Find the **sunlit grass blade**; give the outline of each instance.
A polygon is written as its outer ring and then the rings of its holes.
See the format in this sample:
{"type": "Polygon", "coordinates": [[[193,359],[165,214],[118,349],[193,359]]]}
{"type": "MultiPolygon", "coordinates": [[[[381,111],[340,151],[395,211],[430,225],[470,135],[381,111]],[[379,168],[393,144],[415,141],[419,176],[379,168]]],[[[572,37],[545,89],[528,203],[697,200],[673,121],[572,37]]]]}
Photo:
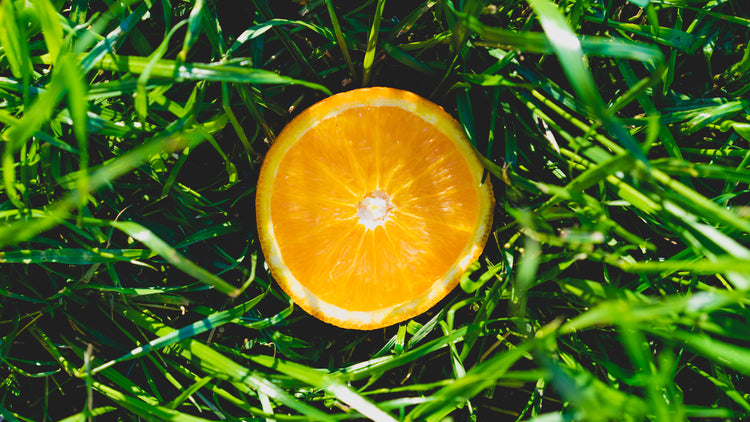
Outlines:
{"type": "Polygon", "coordinates": [[[64,47],[65,40],[63,34],[63,29],[60,23],[60,18],[52,4],[47,0],[35,1],[32,5],[33,9],[41,27],[45,43],[53,63],[57,63],[57,59],[64,47]]]}
{"type": "Polygon", "coordinates": [[[309,29],[331,41],[337,41],[335,30],[306,21],[275,18],[252,26],[241,33],[229,48],[225,54],[226,57],[230,57],[245,43],[263,35],[274,27],[287,25],[290,26],[300,26],[309,29]]]}
{"type": "MultiPolygon", "coordinates": [[[[148,60],[138,78],[135,100],[135,108],[139,116],[140,121],[143,123],[148,112],[147,107],[147,102],[148,96],[146,90],[146,85],[154,69],[161,60],[166,51],[169,46],[169,42],[172,36],[183,26],[189,21],[181,21],[169,31],[162,42],[148,58],[148,60]]],[[[177,61],[173,64],[177,67],[177,61]]]]}
{"type": "Polygon", "coordinates": [[[363,66],[362,86],[368,86],[370,81],[370,77],[375,56],[380,29],[380,25],[385,5],[385,0],[378,0],[372,20],[372,24],[368,35],[366,48],[362,66],[363,66]]]}
{"type": "Polygon", "coordinates": [[[290,376],[316,388],[322,389],[328,392],[369,419],[380,421],[389,422],[397,420],[389,414],[355,391],[343,382],[342,378],[337,374],[330,374],[325,371],[313,370],[306,366],[280,360],[269,361],[264,359],[259,361],[280,372],[290,376]]]}
{"type": "Polygon", "coordinates": [[[450,414],[466,400],[478,394],[488,386],[496,383],[513,364],[524,356],[533,346],[533,342],[525,342],[518,347],[501,353],[489,360],[475,367],[464,376],[456,380],[449,385],[439,390],[434,396],[433,401],[423,403],[412,410],[408,416],[409,420],[416,420],[439,421],[450,414]]]}
{"type": "Polygon", "coordinates": [[[332,0],[325,0],[326,5],[336,38],[336,41],[341,51],[350,73],[353,79],[357,79],[357,74],[349,52],[349,49],[347,45],[340,25],[333,5],[332,0]]]}
{"type": "Polygon", "coordinates": [[[145,418],[156,417],[163,420],[176,420],[188,422],[208,422],[212,420],[194,416],[171,409],[167,407],[149,404],[135,398],[103,383],[95,381],[92,384],[93,388],[110,400],[138,415],[145,418]]]}
{"type": "Polygon", "coordinates": [[[31,250],[5,251],[0,252],[0,263],[7,263],[39,264],[48,263],[60,263],[72,265],[87,265],[96,263],[117,262],[130,262],[137,265],[146,265],[139,260],[148,259],[156,254],[152,251],[141,249],[122,249],[116,250],[112,249],[92,250],[67,248],[65,249],[31,250]]]}
{"type": "Polygon", "coordinates": [[[209,330],[215,329],[234,320],[240,316],[245,314],[255,307],[266,294],[266,292],[229,310],[214,313],[207,318],[179,329],[172,331],[165,335],[149,342],[147,345],[137,347],[121,357],[110,361],[92,370],[93,373],[100,371],[125,360],[133,359],[147,353],[193,337],[209,330]]]}
{"type": "MultiPolygon", "coordinates": [[[[152,155],[160,151],[172,151],[177,150],[200,143],[201,138],[188,134],[182,134],[163,138],[158,138],[125,154],[107,165],[100,168],[89,177],[88,189],[92,191],[98,189],[130,171],[145,161],[152,155]]],[[[64,219],[68,217],[70,212],[89,192],[73,191],[50,206],[48,210],[35,219],[16,221],[7,226],[0,228],[0,247],[11,245],[27,240],[59,224],[64,219]]]]}
{"type": "Polygon", "coordinates": [[[267,70],[244,67],[233,64],[179,63],[173,60],[161,59],[155,61],[151,66],[145,58],[132,56],[120,56],[108,55],[97,63],[96,67],[103,70],[141,74],[150,68],[152,77],[158,77],[175,78],[191,80],[204,80],[218,82],[229,82],[253,84],[297,84],[321,91],[330,95],[331,91],[327,88],[319,84],[296,79],[267,70]]]}
{"type": "Polygon", "coordinates": [[[115,406],[100,406],[102,407],[97,407],[90,410],[86,410],[77,414],[70,416],[60,420],[60,422],[85,422],[91,418],[107,414],[116,410],[115,406]]]}
{"type": "MultiPolygon", "coordinates": [[[[187,21],[188,23],[188,27],[183,42],[182,48],[177,56],[179,61],[183,62],[187,60],[188,53],[195,43],[201,32],[202,16],[204,12],[203,9],[205,4],[203,0],[197,0],[193,5],[187,21]]],[[[172,28],[176,28],[179,26],[177,25],[172,28]]],[[[169,37],[164,38],[168,39],[169,37]]]]}
{"type": "Polygon", "coordinates": [[[536,12],[555,53],[558,58],[567,77],[580,99],[603,124],[607,129],[613,133],[616,137],[633,156],[647,164],[647,158],[633,137],[625,130],[623,126],[612,117],[605,107],[594,80],[583,58],[585,58],[578,38],[569,27],[564,17],[558,10],[556,6],[547,0],[528,0],[536,12]]]}
{"type": "Polygon", "coordinates": [[[0,43],[3,49],[3,55],[8,62],[12,75],[16,78],[22,81],[22,93],[27,94],[30,88],[29,84],[32,70],[32,64],[27,41],[20,30],[15,3],[11,2],[3,2],[0,6],[0,43]]]}
{"type": "MultiPolygon", "coordinates": [[[[265,394],[271,398],[309,417],[321,420],[336,420],[326,414],[298,400],[250,369],[239,364],[220,353],[211,347],[191,339],[186,339],[177,350],[170,351],[189,360],[198,368],[208,373],[231,382],[239,387],[243,386],[265,394]]],[[[121,306],[117,306],[121,313],[138,325],[158,336],[164,336],[174,331],[137,310],[121,306]]]]}
{"type": "MultiPolygon", "coordinates": [[[[95,38],[93,34],[89,34],[88,40],[86,37],[77,44],[79,48],[78,52],[83,55],[80,58],[80,66],[84,73],[92,70],[107,54],[114,54],[114,48],[135,26],[148,11],[148,7],[146,2],[142,2],[125,18],[119,21],[117,27],[94,45],[87,53],[83,53],[80,49],[85,49],[89,43],[93,43],[95,38]]],[[[108,14],[104,14],[97,19],[94,24],[92,29],[96,30],[102,28],[108,23],[112,16],[108,14]]],[[[122,4],[118,4],[113,7],[118,7],[122,4]]]]}
{"type": "Polygon", "coordinates": [[[168,244],[149,230],[141,225],[133,222],[124,222],[115,221],[110,224],[115,228],[122,231],[145,245],[151,250],[164,258],[171,264],[175,266],[194,278],[215,288],[219,291],[233,297],[241,293],[240,289],[230,284],[187,259],[168,244]]]}

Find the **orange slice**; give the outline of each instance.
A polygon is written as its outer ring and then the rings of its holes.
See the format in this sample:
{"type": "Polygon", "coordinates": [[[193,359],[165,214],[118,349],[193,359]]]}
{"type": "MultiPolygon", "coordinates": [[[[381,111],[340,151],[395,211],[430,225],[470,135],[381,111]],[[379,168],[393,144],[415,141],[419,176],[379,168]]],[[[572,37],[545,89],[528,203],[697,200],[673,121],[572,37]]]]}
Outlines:
{"type": "Polygon", "coordinates": [[[260,172],[256,200],[258,231],[262,249],[273,277],[298,306],[321,320],[342,327],[356,329],[374,329],[398,323],[426,311],[449,293],[458,283],[461,275],[482,252],[491,226],[494,200],[489,179],[483,179],[484,169],[457,122],[439,106],[412,93],[390,88],[365,88],[334,95],[306,109],[284,128],[267,154],[260,172]]]}

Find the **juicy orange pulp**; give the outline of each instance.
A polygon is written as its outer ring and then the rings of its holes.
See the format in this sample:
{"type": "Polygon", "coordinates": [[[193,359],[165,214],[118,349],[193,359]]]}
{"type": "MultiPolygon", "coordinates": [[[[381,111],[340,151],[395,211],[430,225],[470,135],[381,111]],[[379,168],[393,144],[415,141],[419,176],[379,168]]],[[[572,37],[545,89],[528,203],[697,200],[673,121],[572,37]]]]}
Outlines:
{"type": "Polygon", "coordinates": [[[306,110],[284,129],[267,155],[258,184],[258,220],[262,246],[274,278],[299,306],[324,321],[350,328],[371,329],[400,322],[426,310],[447,294],[458,282],[461,274],[483,249],[491,223],[492,195],[489,180],[482,182],[482,167],[456,122],[439,107],[411,93],[387,88],[372,88],[352,91],[331,97],[306,110]]]}

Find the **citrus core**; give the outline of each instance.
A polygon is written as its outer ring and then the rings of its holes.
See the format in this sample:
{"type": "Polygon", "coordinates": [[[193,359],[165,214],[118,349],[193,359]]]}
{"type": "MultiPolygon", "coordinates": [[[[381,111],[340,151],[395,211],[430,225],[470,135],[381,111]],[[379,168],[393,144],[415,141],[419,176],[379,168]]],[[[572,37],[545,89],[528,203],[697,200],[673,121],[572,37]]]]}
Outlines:
{"type": "Polygon", "coordinates": [[[256,201],[258,231],[262,249],[273,277],[298,306],[321,320],[344,328],[373,329],[398,323],[426,311],[449,293],[458,283],[461,275],[482,252],[491,226],[494,202],[491,185],[475,152],[456,121],[439,106],[412,93],[390,88],[363,88],[331,96],[303,111],[283,129],[266,155],[258,181],[256,201]]]}

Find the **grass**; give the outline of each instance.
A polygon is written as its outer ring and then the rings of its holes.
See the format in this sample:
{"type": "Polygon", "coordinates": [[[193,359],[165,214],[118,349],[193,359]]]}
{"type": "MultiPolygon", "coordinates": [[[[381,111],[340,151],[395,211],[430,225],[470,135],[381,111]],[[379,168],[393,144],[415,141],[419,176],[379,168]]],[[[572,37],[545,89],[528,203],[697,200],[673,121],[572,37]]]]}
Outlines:
{"type": "Polygon", "coordinates": [[[740,0],[652,1],[403,1],[202,1],[84,2],[0,1],[0,119],[2,129],[0,215],[0,418],[7,421],[160,420],[394,420],[417,421],[466,420],[555,421],[580,420],[738,420],[750,416],[750,329],[749,168],[750,7],[740,0]],[[323,324],[294,307],[269,276],[255,235],[253,199],[258,169],[270,142],[294,114],[330,94],[365,85],[403,87],[433,100],[457,117],[483,157],[496,189],[495,227],[485,252],[455,292],[429,312],[409,322],[373,332],[347,331],[323,324]]]}

